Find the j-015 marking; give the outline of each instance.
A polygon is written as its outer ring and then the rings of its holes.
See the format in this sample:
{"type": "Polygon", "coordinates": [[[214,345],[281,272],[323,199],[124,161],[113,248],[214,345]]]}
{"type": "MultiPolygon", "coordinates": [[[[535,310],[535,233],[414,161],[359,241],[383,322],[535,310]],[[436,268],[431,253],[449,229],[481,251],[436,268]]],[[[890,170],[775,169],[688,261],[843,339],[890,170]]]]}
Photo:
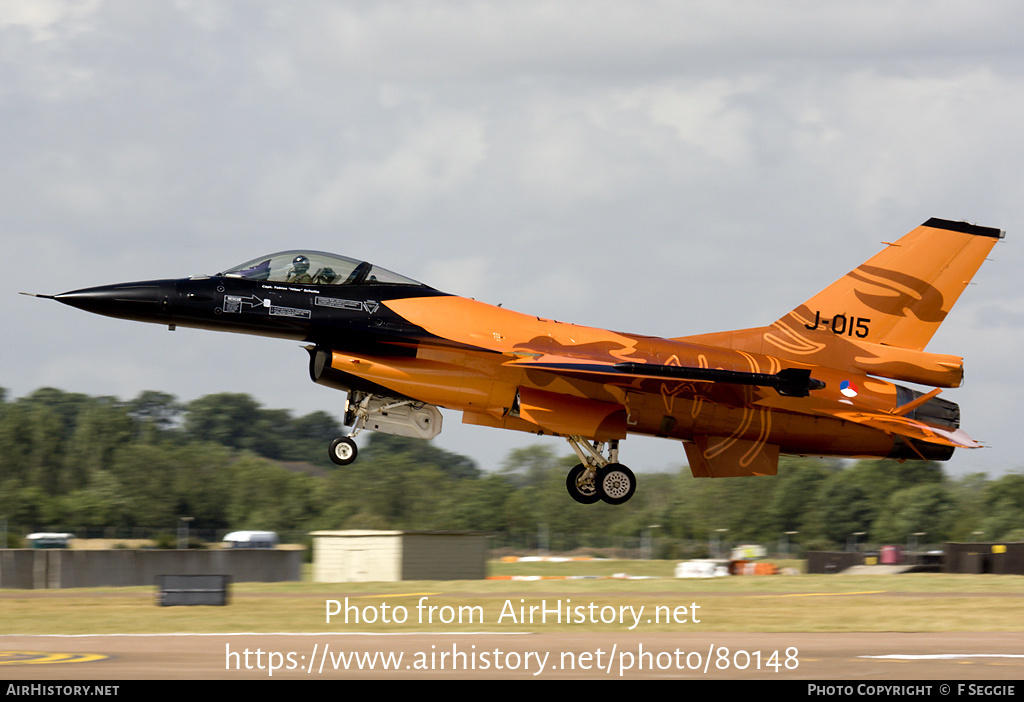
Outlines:
{"type": "Polygon", "coordinates": [[[840,314],[833,316],[830,322],[823,320],[820,311],[816,311],[814,325],[808,324],[804,325],[806,329],[814,331],[820,328],[829,330],[836,335],[844,335],[855,336],[859,338],[867,338],[870,333],[870,319],[861,317],[848,319],[846,315],[840,314]]]}

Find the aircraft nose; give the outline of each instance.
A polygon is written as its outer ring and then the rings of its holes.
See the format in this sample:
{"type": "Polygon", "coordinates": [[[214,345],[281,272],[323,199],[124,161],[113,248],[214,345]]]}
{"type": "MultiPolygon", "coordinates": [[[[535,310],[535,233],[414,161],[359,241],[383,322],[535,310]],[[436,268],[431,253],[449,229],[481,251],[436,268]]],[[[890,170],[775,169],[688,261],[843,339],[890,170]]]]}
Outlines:
{"type": "Polygon", "coordinates": [[[56,295],[52,298],[62,303],[88,312],[125,319],[134,319],[142,321],[157,321],[170,313],[176,295],[174,282],[169,280],[117,284],[70,291],[56,295]]]}

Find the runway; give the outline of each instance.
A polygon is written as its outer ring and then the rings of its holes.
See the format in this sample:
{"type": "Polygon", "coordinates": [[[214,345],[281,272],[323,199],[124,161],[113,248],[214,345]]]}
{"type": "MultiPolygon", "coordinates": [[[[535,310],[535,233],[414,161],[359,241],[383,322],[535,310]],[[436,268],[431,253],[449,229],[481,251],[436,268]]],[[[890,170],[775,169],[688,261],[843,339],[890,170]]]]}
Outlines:
{"type": "Polygon", "coordinates": [[[664,679],[822,681],[916,681],[937,686],[944,681],[1011,681],[1024,679],[1024,635],[1017,633],[750,633],[734,632],[615,634],[569,633],[362,634],[348,633],[107,635],[59,636],[0,636],[0,679],[43,681],[192,680],[473,679],[664,679]]]}

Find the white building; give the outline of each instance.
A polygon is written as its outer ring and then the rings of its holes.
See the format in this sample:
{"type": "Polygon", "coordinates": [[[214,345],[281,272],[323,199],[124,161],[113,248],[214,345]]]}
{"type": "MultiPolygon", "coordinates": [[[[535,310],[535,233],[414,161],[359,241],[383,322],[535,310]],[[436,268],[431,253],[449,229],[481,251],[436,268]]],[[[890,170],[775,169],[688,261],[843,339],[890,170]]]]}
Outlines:
{"type": "Polygon", "coordinates": [[[428,580],[481,579],[486,578],[487,534],[473,532],[433,531],[389,531],[346,530],[313,532],[313,581],[318,582],[342,582],[428,580]]]}

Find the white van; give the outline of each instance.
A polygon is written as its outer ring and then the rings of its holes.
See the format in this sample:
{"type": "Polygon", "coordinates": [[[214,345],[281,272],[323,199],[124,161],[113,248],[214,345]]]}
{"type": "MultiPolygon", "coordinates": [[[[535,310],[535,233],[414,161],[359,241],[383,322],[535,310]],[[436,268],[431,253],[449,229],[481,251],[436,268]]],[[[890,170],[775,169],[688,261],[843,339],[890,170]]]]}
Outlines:
{"type": "Polygon", "coordinates": [[[278,536],[276,532],[268,531],[236,531],[227,534],[223,539],[222,544],[223,548],[275,548],[278,543],[278,536]]]}
{"type": "Polygon", "coordinates": [[[26,535],[25,540],[30,544],[30,548],[69,548],[71,539],[72,540],[76,537],[71,533],[54,533],[39,532],[26,535]]]}

